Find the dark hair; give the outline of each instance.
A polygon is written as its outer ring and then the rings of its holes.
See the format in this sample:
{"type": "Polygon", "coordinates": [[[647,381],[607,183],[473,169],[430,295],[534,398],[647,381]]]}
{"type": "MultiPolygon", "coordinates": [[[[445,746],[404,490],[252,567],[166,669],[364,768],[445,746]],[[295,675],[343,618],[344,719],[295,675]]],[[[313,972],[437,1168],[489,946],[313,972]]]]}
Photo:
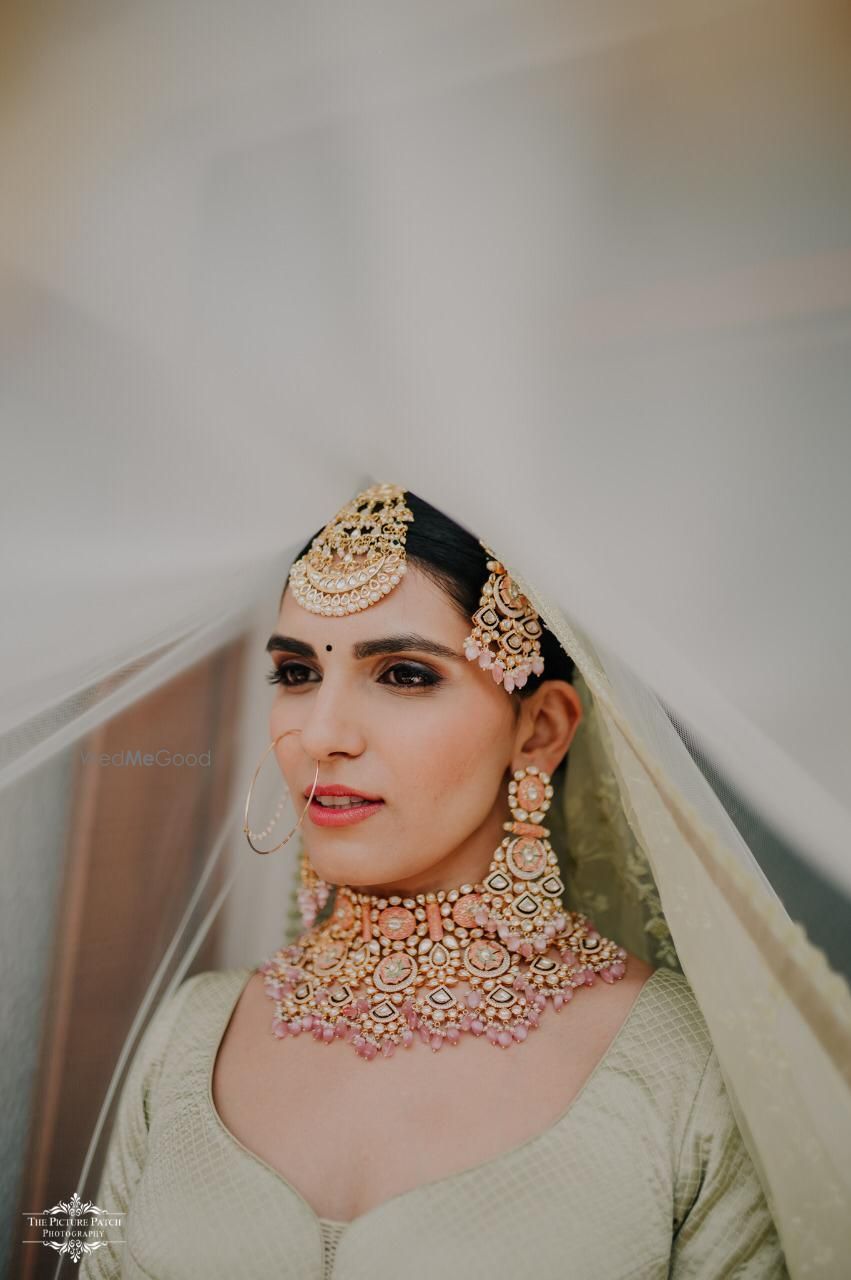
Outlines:
{"type": "MultiPolygon", "coordinates": [[[[405,498],[414,518],[407,528],[405,543],[407,560],[441,587],[464,618],[469,620],[479,607],[482,588],[488,576],[487,561],[489,557],[477,537],[444,513],[410,491],[406,491],[405,498]]],[[[508,696],[514,699],[526,698],[547,679],[558,679],[573,683],[574,664],[557,639],[542,622],[541,652],[544,662],[544,674],[540,676],[530,675],[525,685],[508,696]]],[[[312,545],[312,537],[297,554],[296,559],[305,555],[312,545]]],[[[566,758],[559,769],[566,765],[566,758]]]]}

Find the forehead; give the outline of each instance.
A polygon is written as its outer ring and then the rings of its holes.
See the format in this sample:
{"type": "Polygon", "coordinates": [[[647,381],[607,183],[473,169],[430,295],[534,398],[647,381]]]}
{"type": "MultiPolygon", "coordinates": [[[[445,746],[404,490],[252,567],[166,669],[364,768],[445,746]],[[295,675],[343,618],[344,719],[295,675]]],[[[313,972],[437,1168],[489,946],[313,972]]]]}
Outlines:
{"type": "Polygon", "coordinates": [[[417,630],[436,639],[446,637],[460,639],[469,631],[471,623],[464,618],[444,590],[409,562],[405,575],[389,594],[367,608],[347,616],[329,616],[313,613],[301,607],[289,587],[284,593],[278,617],[279,629],[300,638],[327,637],[348,643],[388,633],[389,629],[417,630]]]}

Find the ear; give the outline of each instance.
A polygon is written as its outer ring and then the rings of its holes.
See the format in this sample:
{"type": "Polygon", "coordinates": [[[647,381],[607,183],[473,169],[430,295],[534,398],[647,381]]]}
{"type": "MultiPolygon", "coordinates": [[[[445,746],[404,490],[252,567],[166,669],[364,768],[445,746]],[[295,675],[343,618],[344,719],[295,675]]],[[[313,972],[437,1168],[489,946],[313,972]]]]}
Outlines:
{"type": "Polygon", "coordinates": [[[520,713],[515,731],[511,765],[512,772],[534,764],[551,775],[557,768],[569,748],[583,715],[581,700],[575,689],[570,683],[560,680],[546,680],[528,697],[520,699],[520,713]]]}

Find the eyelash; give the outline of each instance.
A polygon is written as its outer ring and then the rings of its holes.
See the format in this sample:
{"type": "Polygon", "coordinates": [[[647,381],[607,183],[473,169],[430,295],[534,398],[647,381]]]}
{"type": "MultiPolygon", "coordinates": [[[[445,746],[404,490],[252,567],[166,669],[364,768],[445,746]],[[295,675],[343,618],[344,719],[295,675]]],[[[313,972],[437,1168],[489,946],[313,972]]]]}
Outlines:
{"type": "MultiPolygon", "coordinates": [[[[390,687],[398,689],[423,689],[436,686],[441,683],[443,678],[427,668],[408,662],[399,662],[389,667],[382,673],[382,677],[392,671],[405,670],[414,672],[423,682],[416,684],[391,684],[390,687]]],[[[312,671],[305,664],[294,662],[282,662],[267,674],[266,679],[271,684],[278,684],[284,688],[289,689],[315,682],[307,680],[303,680],[292,683],[287,680],[284,673],[288,671],[312,671]]]]}

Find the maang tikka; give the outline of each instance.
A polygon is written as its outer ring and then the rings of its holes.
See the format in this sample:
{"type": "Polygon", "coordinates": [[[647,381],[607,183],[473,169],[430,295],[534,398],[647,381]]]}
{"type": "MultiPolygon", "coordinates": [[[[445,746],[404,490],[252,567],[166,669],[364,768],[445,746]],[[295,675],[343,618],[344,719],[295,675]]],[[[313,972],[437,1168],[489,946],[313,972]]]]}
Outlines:
{"type": "Polygon", "coordinates": [[[398,584],[406,571],[405,542],[408,524],[414,516],[405,502],[405,490],[391,484],[377,484],[362,492],[343,507],[313,540],[307,553],[293,564],[287,580],[295,598],[305,610],[329,616],[342,616],[360,611],[378,602],[398,584]]]}

